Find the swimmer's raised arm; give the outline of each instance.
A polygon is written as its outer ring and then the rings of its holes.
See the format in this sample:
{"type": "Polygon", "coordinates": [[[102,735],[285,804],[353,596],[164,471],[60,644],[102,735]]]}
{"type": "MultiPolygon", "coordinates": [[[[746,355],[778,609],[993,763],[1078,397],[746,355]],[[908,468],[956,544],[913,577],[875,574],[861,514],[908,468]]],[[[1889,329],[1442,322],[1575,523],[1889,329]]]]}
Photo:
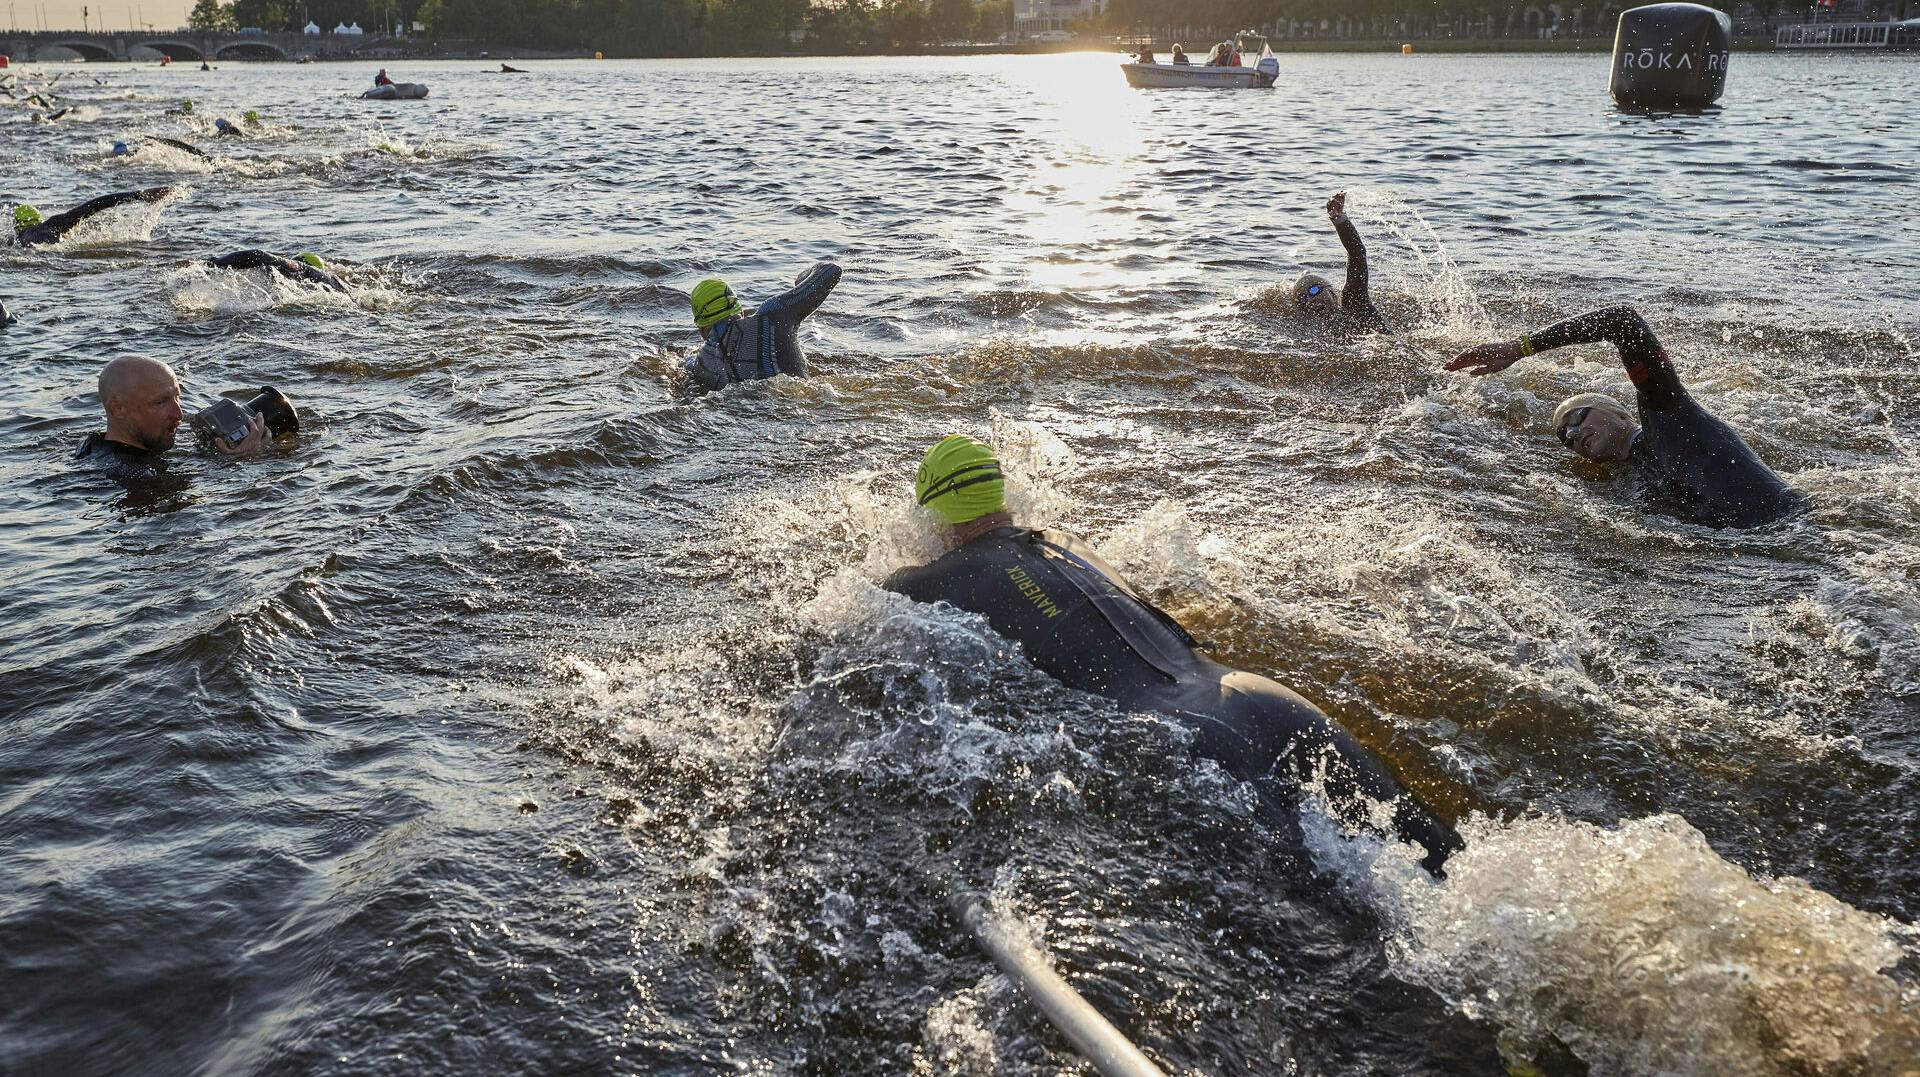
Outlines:
{"type": "Polygon", "coordinates": [[[820,262],[800,275],[792,288],[759,307],[760,314],[776,314],[785,320],[797,323],[808,316],[821,305],[837,284],[842,274],[841,267],[831,262],[820,262]]]}
{"type": "Polygon", "coordinates": [[[1628,374],[1647,405],[1659,408],[1686,395],[1666,352],[1644,319],[1632,306],[1622,304],[1590,311],[1520,336],[1517,340],[1482,344],[1466,350],[1445,366],[1447,370],[1467,370],[1476,377],[1502,371],[1522,358],[1574,344],[1608,342],[1615,345],[1628,374]]]}
{"type": "Polygon", "coordinates": [[[1348,255],[1346,278],[1341,297],[1341,310],[1371,328],[1384,328],[1385,320],[1371,302],[1369,286],[1369,272],[1366,249],[1356,227],[1352,223],[1344,210],[1346,194],[1343,190],[1331,198],[1326,205],[1326,210],[1348,255]]]}

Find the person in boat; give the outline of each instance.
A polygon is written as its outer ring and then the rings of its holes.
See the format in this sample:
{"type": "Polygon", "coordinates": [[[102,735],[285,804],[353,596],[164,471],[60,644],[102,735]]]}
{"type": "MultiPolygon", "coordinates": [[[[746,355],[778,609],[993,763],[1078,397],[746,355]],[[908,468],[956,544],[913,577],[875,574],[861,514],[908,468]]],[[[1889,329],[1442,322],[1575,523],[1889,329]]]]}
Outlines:
{"type": "Polygon", "coordinates": [[[395,85],[393,81],[388,75],[386,69],[381,68],[374,77],[374,85],[376,88],[384,86],[390,86],[395,85]]]}
{"type": "Polygon", "coordinates": [[[1137,54],[1137,62],[1141,64],[1151,65],[1156,63],[1155,57],[1150,47],[1143,46],[1137,54]]]}
{"type": "Polygon", "coordinates": [[[21,246],[56,243],[83,221],[101,212],[134,202],[156,203],[171,193],[172,187],[164,186],[134,191],[117,192],[96,198],[63,213],[46,218],[31,204],[19,204],[14,211],[15,242],[21,246]]]}
{"type": "MultiPolygon", "coordinates": [[[[90,434],[75,453],[76,459],[98,467],[112,477],[128,481],[155,479],[167,471],[166,452],[175,445],[177,430],[184,418],[178,381],[169,365],[144,355],[123,355],[107,363],[98,377],[98,396],[107,418],[105,431],[90,434]]],[[[218,452],[232,455],[258,453],[267,447],[272,437],[264,417],[255,413],[249,421],[247,434],[236,444],[217,437],[211,443],[218,452]]]]}
{"type": "Polygon", "coordinates": [[[1387,322],[1371,301],[1367,256],[1363,241],[1345,211],[1345,191],[1332,197],[1326,205],[1326,211],[1346,251],[1348,259],[1344,291],[1336,289],[1324,276],[1310,272],[1301,274],[1292,285],[1291,294],[1296,311],[1310,320],[1354,332],[1372,332],[1388,328],[1387,322]]]}
{"type": "Polygon", "coordinates": [[[1685,520],[1710,527],[1751,527],[1770,523],[1804,508],[1806,500],[1766,465],[1732,427],[1706,410],[1685,390],[1669,357],[1642,316],[1632,306],[1614,305],[1569,318],[1509,341],[1481,344],[1463,352],[1444,367],[1482,377],[1505,369],[1522,358],[1574,344],[1613,343],[1635,388],[1635,412],[1610,395],[1594,392],[1578,394],[1559,403],[1552,417],[1554,433],[1564,446],[1588,461],[1627,469],[1658,504],[1685,520]]]}
{"type": "Polygon", "coordinates": [[[1202,655],[1200,644],[1174,618],[1146,601],[1082,541],[1066,533],[1023,526],[1005,509],[1003,472],[990,446],[956,434],[940,441],[926,453],[915,478],[916,501],[940,515],[947,552],[927,565],[896,571],[882,586],[924,604],[942,603],[983,616],[996,633],[1017,643],[1035,666],[1070,688],[1105,697],[1128,709],[1163,714],[1195,732],[1195,754],[1219,762],[1234,778],[1253,784],[1263,811],[1290,815],[1299,784],[1323,775],[1327,798],[1340,819],[1368,827],[1374,803],[1390,803],[1393,832],[1425,849],[1424,865],[1437,875],[1448,855],[1464,846],[1452,828],[1402,787],[1380,760],[1307,699],[1269,678],[1224,666],[1202,655]]]}
{"type": "Polygon", "coordinates": [[[1172,46],[1171,55],[1171,63],[1178,65],[1189,65],[1191,61],[1181,44],[1176,43],[1172,46]]]}
{"type": "Polygon", "coordinates": [[[730,286],[717,279],[704,280],[695,286],[690,297],[694,321],[705,343],[686,365],[687,372],[699,385],[714,391],[736,382],[765,379],[781,373],[800,378],[807,375],[806,358],[797,338],[798,326],[828,297],[843,273],[838,265],[823,261],[799,276],[791,289],[761,304],[752,314],[746,314],[730,286]]]}
{"type": "Polygon", "coordinates": [[[227,254],[209,260],[209,264],[218,268],[239,270],[266,269],[282,277],[345,293],[348,289],[334,274],[328,271],[325,261],[319,255],[306,251],[293,258],[287,258],[256,249],[248,249],[227,254]]]}

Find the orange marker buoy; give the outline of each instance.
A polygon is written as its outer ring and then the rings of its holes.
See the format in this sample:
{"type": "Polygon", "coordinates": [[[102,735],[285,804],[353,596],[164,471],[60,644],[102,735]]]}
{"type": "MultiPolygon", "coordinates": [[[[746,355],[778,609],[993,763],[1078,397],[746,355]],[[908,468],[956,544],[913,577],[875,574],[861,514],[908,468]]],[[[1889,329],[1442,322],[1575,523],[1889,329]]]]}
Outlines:
{"type": "Polygon", "coordinates": [[[594,54],[594,58],[596,61],[603,60],[603,53],[600,51],[596,51],[594,54]]]}
{"type": "Polygon", "coordinates": [[[1411,55],[1414,51],[1414,46],[1410,43],[1403,43],[1401,49],[1402,55],[1411,55]]]}

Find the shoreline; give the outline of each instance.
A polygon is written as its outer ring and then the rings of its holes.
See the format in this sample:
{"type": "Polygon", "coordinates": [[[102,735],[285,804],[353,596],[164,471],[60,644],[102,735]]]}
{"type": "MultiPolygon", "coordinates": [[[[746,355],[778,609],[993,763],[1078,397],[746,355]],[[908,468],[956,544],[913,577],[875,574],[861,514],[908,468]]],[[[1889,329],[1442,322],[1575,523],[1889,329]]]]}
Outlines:
{"type": "MultiPolygon", "coordinates": [[[[1404,45],[1412,45],[1412,54],[1549,54],[1582,53],[1611,54],[1614,41],[1611,37],[1549,40],[1471,38],[1286,41],[1269,43],[1276,54],[1337,53],[1402,53],[1404,45]]],[[[594,50],[562,51],[517,48],[476,41],[423,48],[404,48],[388,42],[359,54],[336,53],[286,59],[242,60],[232,57],[223,63],[353,63],[427,61],[529,62],[596,59],[594,50]]],[[[1031,42],[1010,44],[977,44],[856,52],[817,51],[794,49],[763,53],[638,56],[609,56],[605,59],[713,59],[733,56],[759,58],[810,58],[900,56],[946,57],[988,55],[1036,55],[1091,53],[1124,56],[1137,49],[1109,42],[1031,42]]],[[[1776,52],[1772,37],[1740,37],[1733,40],[1734,52],[1776,52]]],[[[1171,42],[1154,42],[1149,46],[1162,58],[1170,52],[1171,42]]],[[[144,59],[87,61],[152,65],[156,61],[144,59]]],[[[16,58],[15,63],[70,63],[74,60],[23,60],[16,58]]]]}

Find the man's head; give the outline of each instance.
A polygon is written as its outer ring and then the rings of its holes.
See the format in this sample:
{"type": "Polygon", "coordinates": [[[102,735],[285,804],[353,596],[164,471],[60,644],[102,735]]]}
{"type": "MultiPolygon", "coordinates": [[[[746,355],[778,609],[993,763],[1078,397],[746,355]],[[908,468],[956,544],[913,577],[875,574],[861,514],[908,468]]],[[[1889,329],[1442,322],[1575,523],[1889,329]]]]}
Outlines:
{"type": "Polygon", "coordinates": [[[991,447],[963,435],[951,435],[936,443],[924,456],[915,478],[916,503],[935,511],[953,530],[964,531],[985,524],[996,526],[1007,521],[1002,468],[991,447]]]}
{"type": "Polygon", "coordinates": [[[153,452],[163,452],[174,446],[176,429],[184,418],[180,403],[180,388],[172,370],[167,364],[143,355],[124,355],[109,362],[100,373],[98,382],[99,398],[108,418],[106,436],[111,440],[141,447],[153,452]]]}
{"type": "Polygon", "coordinates": [[[690,298],[694,322],[704,335],[714,324],[742,313],[741,305],[731,288],[724,282],[717,279],[707,279],[696,284],[691,293],[690,298]]]}
{"type": "Polygon", "coordinates": [[[1554,432],[1563,444],[1585,459],[1602,463],[1620,463],[1626,460],[1639,427],[1632,415],[1620,401],[1603,393],[1582,393],[1564,400],[1556,407],[1553,419],[1554,432]]]}
{"type": "Polygon", "coordinates": [[[1292,297],[1297,309],[1306,314],[1318,316],[1331,316],[1339,311],[1339,296],[1333,285],[1322,276],[1312,273],[1303,273],[1292,286],[1292,297]]]}
{"type": "Polygon", "coordinates": [[[17,232],[25,230],[43,222],[43,216],[33,205],[23,203],[16,206],[13,212],[14,226],[17,232]]]}

